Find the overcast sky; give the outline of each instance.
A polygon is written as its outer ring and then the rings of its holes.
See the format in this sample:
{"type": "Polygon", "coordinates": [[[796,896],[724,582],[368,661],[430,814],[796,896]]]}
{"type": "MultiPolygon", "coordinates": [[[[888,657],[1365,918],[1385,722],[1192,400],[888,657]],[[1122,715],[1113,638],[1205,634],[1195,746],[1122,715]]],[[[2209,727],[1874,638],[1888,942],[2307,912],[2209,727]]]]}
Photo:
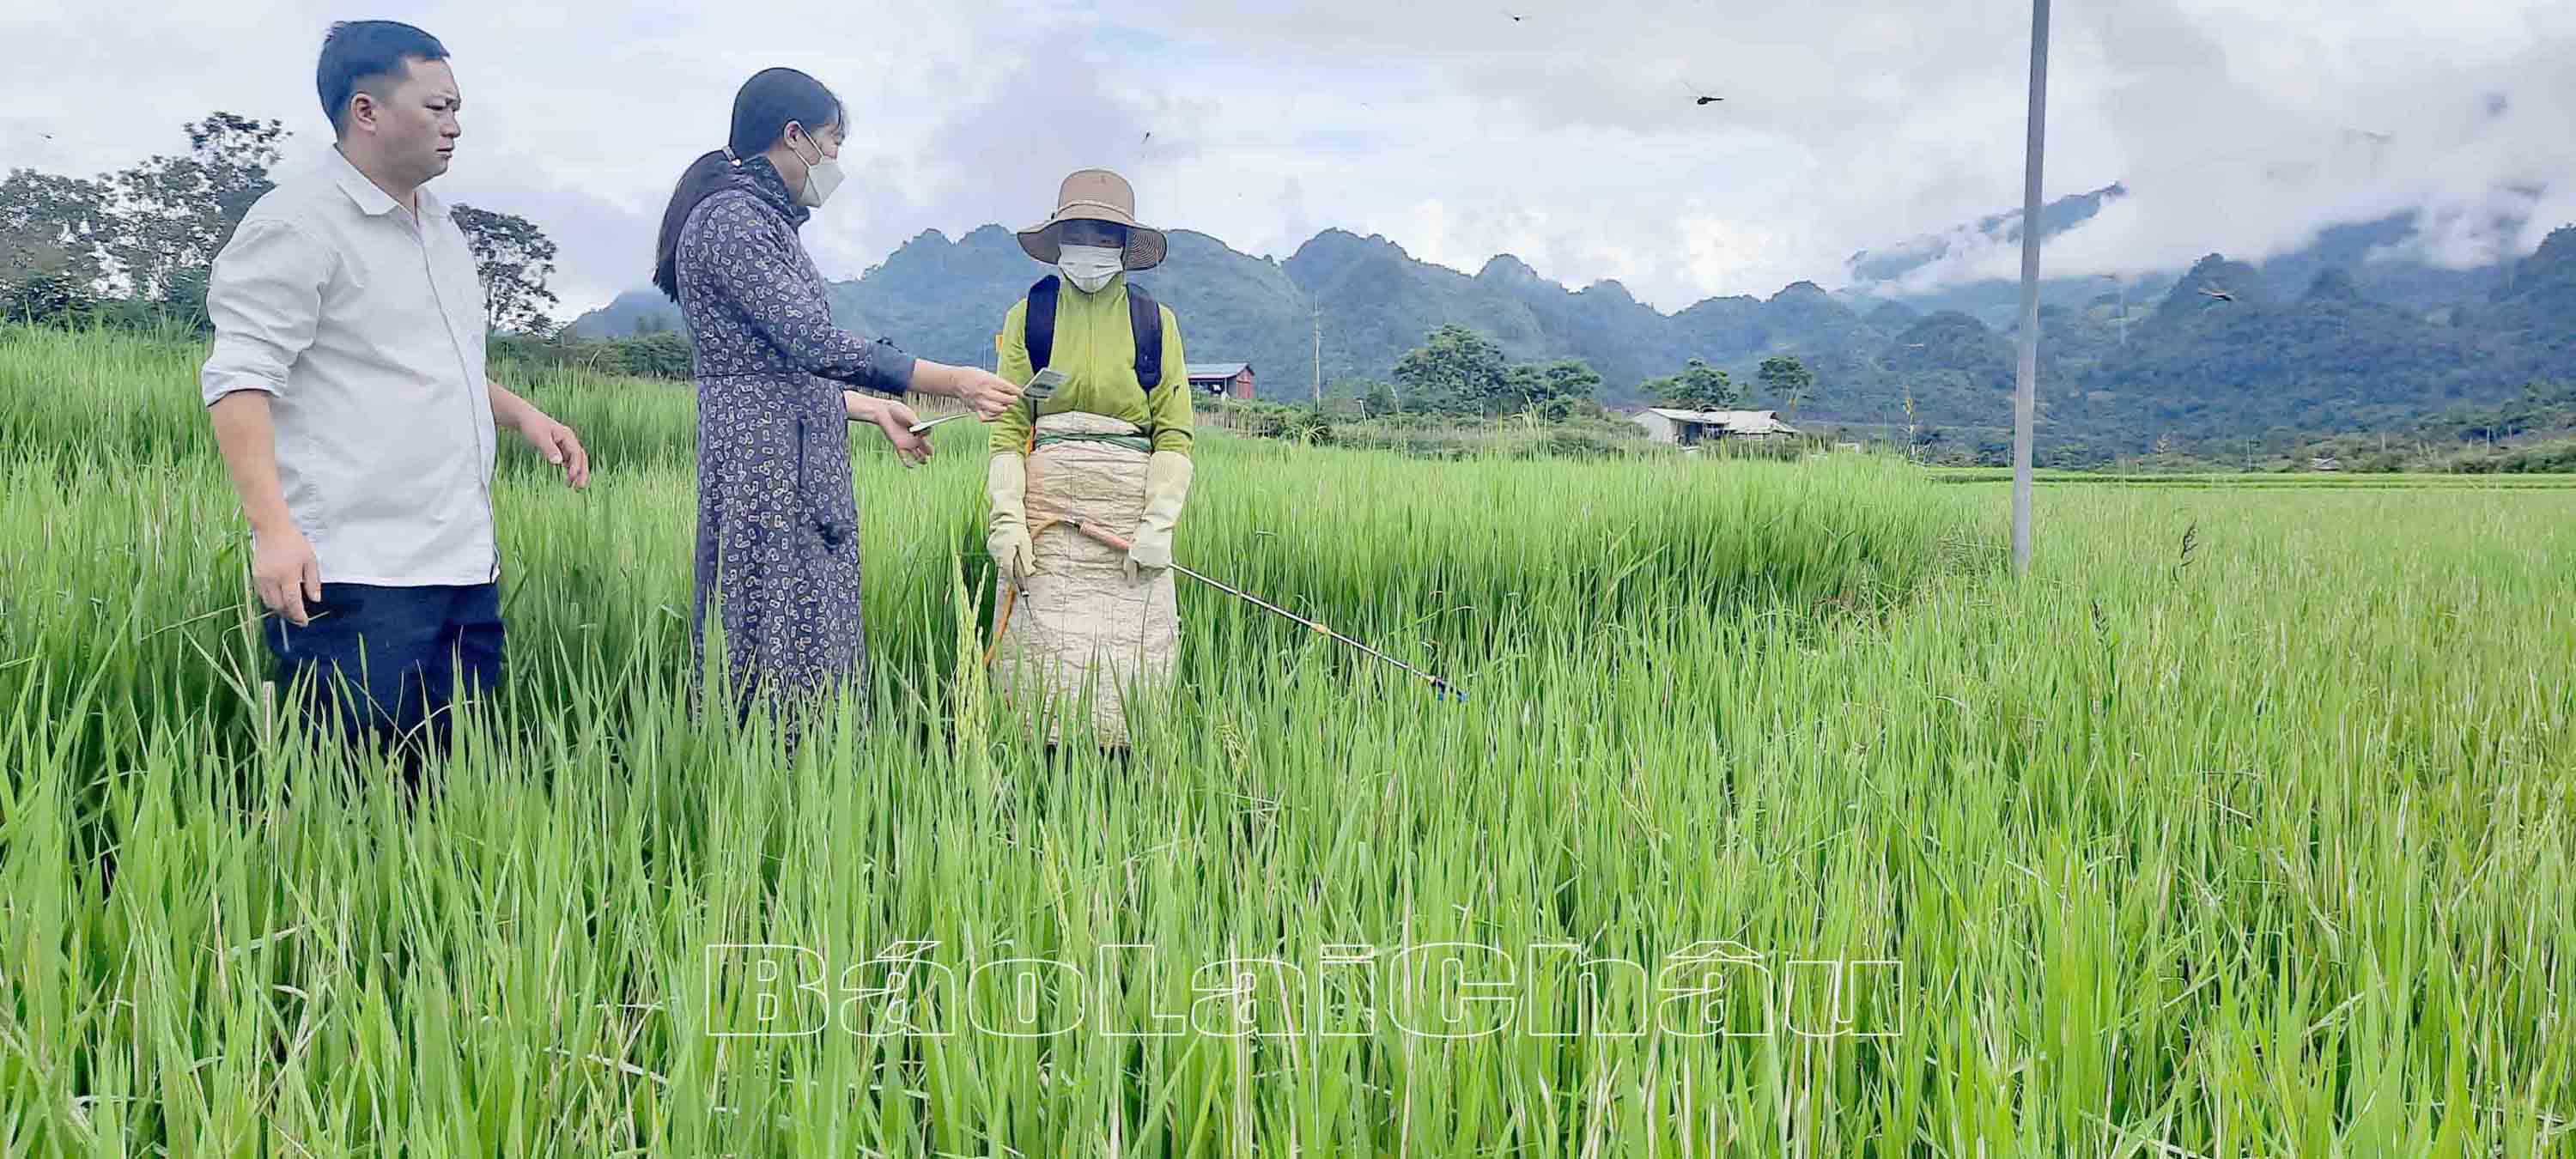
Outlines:
{"type": "MultiPolygon", "coordinates": [[[[1471,271],[1502,251],[1573,287],[1612,277],[1666,311],[1713,294],[1770,294],[1800,278],[1838,287],[1848,256],[2019,205],[2029,12],[2021,0],[1651,0],[1024,3],[638,0],[575,16],[529,2],[395,0],[370,10],[286,0],[144,5],[12,0],[0,14],[0,165],[88,175],[186,147],[180,124],[218,109],[287,122],[299,157],[328,144],[311,70],[330,19],[380,16],[416,22],[446,42],[466,98],[464,139],[441,193],[532,218],[563,247],[555,286],[568,316],[645,281],[652,231],[678,170],[721,140],[734,88],[759,67],[794,65],[833,85],[849,107],[848,182],[805,233],[827,275],[852,278],[914,234],[1039,219],[1065,171],[1105,164],[1137,183],[1144,218],[1282,258],[1320,228],[1384,234],[1420,257],[1471,271]]],[[[2438,222],[2426,255],[2457,264],[2533,247],[2548,227],[2576,220],[2576,2],[2548,0],[2060,0],[2053,13],[2047,185],[2051,197],[2126,180],[2134,194],[2048,251],[2050,273],[2169,269],[2214,249],[2247,260],[2296,245],[2321,225],[2419,204],[2438,222]]],[[[1935,275],[2012,274],[2014,253],[1970,252],[1935,275]]]]}

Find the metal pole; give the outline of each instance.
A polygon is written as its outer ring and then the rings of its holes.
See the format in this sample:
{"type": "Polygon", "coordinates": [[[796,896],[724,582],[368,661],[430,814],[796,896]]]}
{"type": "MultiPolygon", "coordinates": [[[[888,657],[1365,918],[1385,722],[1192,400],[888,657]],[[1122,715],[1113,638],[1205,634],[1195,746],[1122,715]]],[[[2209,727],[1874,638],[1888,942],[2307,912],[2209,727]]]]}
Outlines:
{"type": "Polygon", "coordinates": [[[1320,374],[1320,307],[1314,312],[1314,371],[1312,401],[1317,408],[1321,406],[1320,374]]]}
{"type": "Polygon", "coordinates": [[[2021,314],[2016,391],[2013,506],[2013,554],[2017,574],[2027,574],[2031,560],[2032,453],[2037,365],[2040,222],[2049,0],[2033,0],[2025,184],[2025,205],[2022,220],[2021,314]]]}

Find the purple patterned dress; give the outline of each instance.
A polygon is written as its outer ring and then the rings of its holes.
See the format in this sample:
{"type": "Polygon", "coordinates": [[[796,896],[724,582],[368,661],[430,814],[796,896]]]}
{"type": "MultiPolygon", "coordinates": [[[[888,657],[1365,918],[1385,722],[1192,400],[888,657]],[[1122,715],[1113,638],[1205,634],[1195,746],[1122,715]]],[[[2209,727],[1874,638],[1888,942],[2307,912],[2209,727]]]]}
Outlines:
{"type": "Polygon", "coordinates": [[[731,678],[746,707],[753,697],[806,704],[860,679],[866,658],[861,612],[857,514],[842,384],[894,396],[908,390],[916,360],[889,342],[860,338],[833,326],[825,284],[796,233],[808,217],[767,159],[754,158],[739,164],[728,185],[698,203],[683,225],[675,257],[680,307],[694,348],[698,396],[698,510],[692,638],[693,672],[702,672],[709,604],[718,606],[731,678]]]}

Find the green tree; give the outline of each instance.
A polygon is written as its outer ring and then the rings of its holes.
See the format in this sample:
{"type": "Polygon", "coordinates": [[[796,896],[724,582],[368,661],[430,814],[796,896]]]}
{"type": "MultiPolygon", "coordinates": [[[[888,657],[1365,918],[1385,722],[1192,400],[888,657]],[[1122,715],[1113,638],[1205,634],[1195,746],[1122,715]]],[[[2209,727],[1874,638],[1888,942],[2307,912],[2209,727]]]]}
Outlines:
{"type": "Polygon", "coordinates": [[[1648,380],[1640,388],[1648,396],[1669,407],[1686,410],[1719,410],[1735,408],[1741,400],[1740,392],[1723,370],[1694,357],[1680,374],[1648,380]]]}
{"type": "Polygon", "coordinates": [[[1482,409],[1480,413],[1509,415],[1518,415],[1531,411],[1545,396],[1547,387],[1539,366],[1533,364],[1516,363],[1505,366],[1503,386],[1490,409],[1482,409]]]}
{"type": "Polygon", "coordinates": [[[287,134],[278,120],[258,121],[218,110],[203,121],[185,125],[191,148],[184,156],[156,156],[106,179],[114,194],[115,232],[109,251],[133,297],[151,302],[203,324],[206,276],[216,256],[253,203],[273,187],[268,173],[281,157],[279,144],[287,134]]]}
{"type": "Polygon", "coordinates": [[[1500,414],[1507,399],[1507,364],[1500,348],[1479,334],[1454,324],[1441,326],[1428,336],[1424,345],[1401,356],[1391,376],[1402,389],[1410,409],[1435,413],[1500,414]]]}
{"type": "Polygon", "coordinates": [[[80,316],[96,304],[112,229],[107,188],[98,183],[19,169],[0,182],[0,318],[34,321],[80,316]]]}
{"type": "Polygon", "coordinates": [[[667,329],[629,341],[628,373],[679,380],[688,380],[694,376],[694,350],[686,335],[680,332],[667,329]]]}
{"type": "Polygon", "coordinates": [[[66,322],[84,318],[97,308],[100,300],[88,284],[55,270],[40,270],[0,280],[0,321],[29,322],[66,322]]]}
{"type": "Polygon", "coordinates": [[[1788,419],[1794,421],[1798,404],[1814,383],[1813,372],[1794,356],[1781,355],[1767,358],[1759,365],[1758,377],[1764,388],[1776,398],[1786,398],[1788,402],[1788,419]]]}
{"type": "Polygon", "coordinates": [[[1326,385],[1324,395],[1325,409],[1334,416],[1347,419],[1384,416],[1392,411],[1392,396],[1384,384],[1365,379],[1349,378],[1332,380],[1326,385]]]}
{"type": "Polygon", "coordinates": [[[1560,419],[1570,416],[1581,404],[1594,402],[1603,379],[1580,359],[1564,359],[1533,368],[1527,393],[1517,400],[1518,409],[1538,412],[1543,418],[1560,419]]]}
{"type": "Polygon", "coordinates": [[[454,217],[476,259],[478,275],[486,292],[487,322],[493,329],[543,336],[551,332],[555,324],[548,310],[559,301],[545,284],[555,269],[556,246],[536,225],[514,214],[491,211],[460,203],[454,207],[454,217]]]}

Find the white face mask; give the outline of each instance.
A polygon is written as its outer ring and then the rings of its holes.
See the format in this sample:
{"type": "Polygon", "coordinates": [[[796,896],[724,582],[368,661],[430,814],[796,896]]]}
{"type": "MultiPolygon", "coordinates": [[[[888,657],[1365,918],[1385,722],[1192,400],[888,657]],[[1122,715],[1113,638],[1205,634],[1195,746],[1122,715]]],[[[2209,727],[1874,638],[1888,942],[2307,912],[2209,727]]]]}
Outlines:
{"type": "MultiPolygon", "coordinates": [[[[822,155],[817,144],[817,158],[807,163],[807,176],[803,187],[797,194],[798,203],[810,208],[820,208],[843,180],[843,175],[836,158],[822,155]]],[[[801,150],[797,156],[803,160],[801,150]]]]}
{"type": "Polygon", "coordinates": [[[801,204],[811,208],[820,208],[842,181],[843,175],[836,159],[828,157],[808,167],[807,181],[798,199],[801,204]]]}
{"type": "Polygon", "coordinates": [[[1056,267],[1067,280],[1085,293],[1094,293],[1104,287],[1123,267],[1123,251],[1117,247],[1062,245],[1056,267]]]}

